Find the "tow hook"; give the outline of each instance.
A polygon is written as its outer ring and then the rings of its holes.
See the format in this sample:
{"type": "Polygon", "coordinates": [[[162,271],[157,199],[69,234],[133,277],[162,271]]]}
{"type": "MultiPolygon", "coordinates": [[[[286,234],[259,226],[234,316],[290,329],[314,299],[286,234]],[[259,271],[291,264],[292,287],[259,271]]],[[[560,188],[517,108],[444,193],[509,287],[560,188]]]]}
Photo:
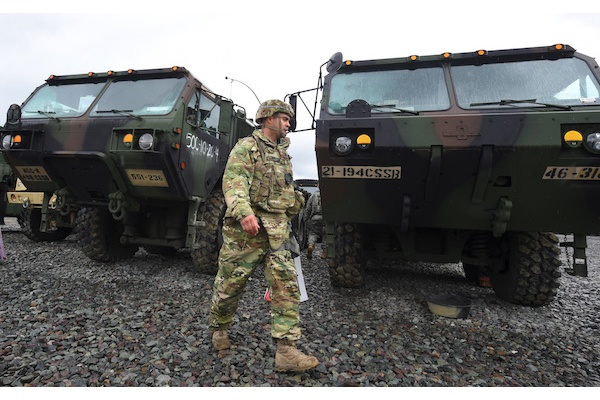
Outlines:
{"type": "Polygon", "coordinates": [[[56,197],[56,201],[55,203],[56,207],[61,215],[65,216],[69,214],[71,209],[68,199],[72,196],[68,188],[62,188],[55,192],[56,197]]]}
{"type": "Polygon", "coordinates": [[[497,209],[493,211],[493,217],[491,223],[494,237],[499,237],[503,235],[506,231],[507,223],[510,218],[512,206],[512,202],[504,197],[499,198],[497,209]]]}
{"type": "Polygon", "coordinates": [[[125,195],[123,192],[118,191],[113,193],[109,194],[109,201],[108,208],[112,215],[115,220],[119,220],[123,219],[125,211],[128,210],[139,211],[140,207],[139,203],[125,195]]]}

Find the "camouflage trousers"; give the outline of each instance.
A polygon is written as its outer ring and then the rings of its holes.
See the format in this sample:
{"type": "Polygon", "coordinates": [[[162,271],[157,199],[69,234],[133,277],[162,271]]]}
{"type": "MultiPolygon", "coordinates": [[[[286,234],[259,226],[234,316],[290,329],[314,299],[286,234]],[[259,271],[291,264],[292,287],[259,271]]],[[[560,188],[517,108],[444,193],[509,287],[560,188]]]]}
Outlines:
{"type": "Polygon", "coordinates": [[[270,293],[271,319],[271,334],[273,338],[297,341],[301,335],[299,310],[300,296],[295,265],[289,250],[283,250],[271,251],[268,235],[262,225],[257,236],[252,237],[243,231],[239,222],[230,220],[223,226],[223,243],[219,256],[219,268],[214,282],[209,321],[210,329],[227,329],[231,324],[246,283],[257,267],[264,263],[265,275],[270,293]]]}
{"type": "Polygon", "coordinates": [[[318,242],[321,237],[322,239],[323,233],[323,227],[324,225],[322,219],[310,219],[307,224],[307,243],[312,243],[314,244],[318,242]]]}

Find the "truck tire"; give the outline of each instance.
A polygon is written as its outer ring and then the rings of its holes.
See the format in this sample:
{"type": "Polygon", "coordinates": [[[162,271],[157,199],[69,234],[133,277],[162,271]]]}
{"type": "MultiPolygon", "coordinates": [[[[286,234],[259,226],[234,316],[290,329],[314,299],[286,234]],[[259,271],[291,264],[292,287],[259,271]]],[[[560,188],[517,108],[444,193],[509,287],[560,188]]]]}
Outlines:
{"type": "Polygon", "coordinates": [[[218,256],[222,242],[222,219],[225,209],[225,202],[222,190],[216,186],[210,194],[205,202],[199,207],[197,219],[201,224],[196,230],[196,242],[191,254],[193,264],[196,270],[206,274],[215,275],[218,269],[218,256]]]}
{"type": "Polygon", "coordinates": [[[333,287],[356,288],[364,287],[364,269],[366,261],[363,254],[363,243],[362,236],[359,225],[350,223],[336,223],[335,228],[335,237],[334,241],[335,257],[329,262],[329,270],[331,283],[333,287]]]}
{"type": "Polygon", "coordinates": [[[550,304],[554,299],[559,286],[560,270],[560,251],[556,234],[544,232],[514,232],[507,234],[508,246],[508,268],[500,273],[492,273],[490,277],[493,289],[499,298],[508,302],[520,305],[536,307],[550,304]]]}
{"type": "Polygon", "coordinates": [[[69,228],[61,227],[52,229],[45,232],[40,231],[41,216],[42,216],[41,209],[37,208],[28,208],[30,209],[25,209],[17,216],[17,220],[25,236],[30,239],[37,242],[47,242],[60,241],[72,234],[73,228],[69,228]]]}
{"type": "Polygon", "coordinates": [[[480,267],[477,265],[470,264],[466,263],[462,263],[464,273],[466,279],[469,283],[477,285],[478,283],[479,271],[480,267]]]}
{"type": "Polygon", "coordinates": [[[123,226],[120,222],[115,220],[107,209],[95,208],[85,208],[80,211],[80,227],[78,235],[78,241],[85,255],[93,260],[106,263],[132,258],[138,250],[139,246],[130,244],[125,245],[120,242],[120,238],[123,232],[123,226]]]}

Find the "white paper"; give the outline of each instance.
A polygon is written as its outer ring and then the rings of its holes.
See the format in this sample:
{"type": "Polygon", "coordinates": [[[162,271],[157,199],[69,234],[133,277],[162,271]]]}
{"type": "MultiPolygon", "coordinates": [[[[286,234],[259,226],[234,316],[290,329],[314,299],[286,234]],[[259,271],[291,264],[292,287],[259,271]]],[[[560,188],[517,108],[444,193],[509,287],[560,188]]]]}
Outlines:
{"type": "Polygon", "coordinates": [[[295,257],[294,260],[297,272],[297,280],[300,291],[300,302],[302,302],[308,300],[308,296],[306,291],[304,279],[302,271],[301,262],[300,257],[295,257]]]}

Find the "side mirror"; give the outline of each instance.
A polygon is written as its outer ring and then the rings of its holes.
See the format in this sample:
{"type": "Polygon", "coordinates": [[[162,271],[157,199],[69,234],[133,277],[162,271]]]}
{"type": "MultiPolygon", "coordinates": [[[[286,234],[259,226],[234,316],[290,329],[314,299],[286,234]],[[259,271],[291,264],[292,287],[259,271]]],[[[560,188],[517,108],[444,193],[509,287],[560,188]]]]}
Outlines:
{"type": "Polygon", "coordinates": [[[290,130],[291,132],[295,131],[295,130],[297,126],[297,117],[296,119],[297,111],[297,94],[293,94],[289,96],[289,103],[291,106],[294,112],[295,117],[291,119],[290,124],[290,130]]]}
{"type": "Polygon", "coordinates": [[[19,122],[21,118],[21,107],[17,104],[12,104],[9,108],[7,112],[7,124],[15,124],[19,122]]]}
{"type": "Polygon", "coordinates": [[[326,69],[328,73],[331,73],[336,71],[339,70],[342,64],[343,60],[343,56],[341,52],[336,52],[336,53],[332,55],[326,64],[327,64],[326,69]]]}
{"type": "Polygon", "coordinates": [[[220,110],[218,127],[218,131],[227,134],[231,133],[232,128],[233,108],[233,104],[230,100],[221,99],[220,104],[220,110]]]}

